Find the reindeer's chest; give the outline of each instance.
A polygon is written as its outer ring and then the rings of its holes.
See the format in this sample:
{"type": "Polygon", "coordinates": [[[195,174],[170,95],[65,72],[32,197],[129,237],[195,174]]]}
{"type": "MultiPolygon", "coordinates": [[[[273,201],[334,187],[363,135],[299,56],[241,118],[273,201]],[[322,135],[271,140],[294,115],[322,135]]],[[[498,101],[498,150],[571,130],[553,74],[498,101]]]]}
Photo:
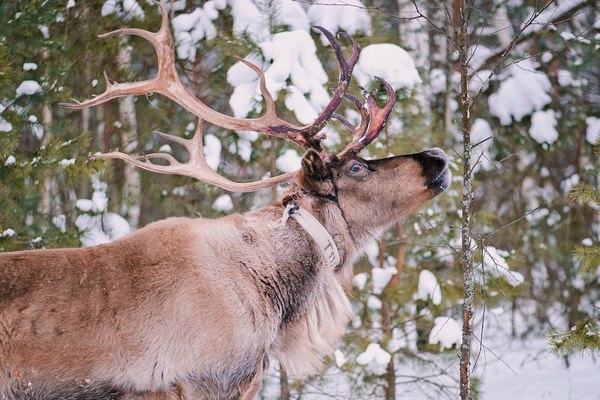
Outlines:
{"type": "Polygon", "coordinates": [[[266,312],[275,316],[279,323],[286,323],[292,321],[299,315],[305,312],[317,294],[319,283],[318,257],[311,255],[299,257],[295,260],[284,263],[276,262],[273,267],[260,270],[251,267],[247,267],[247,273],[252,283],[263,300],[266,312]]]}

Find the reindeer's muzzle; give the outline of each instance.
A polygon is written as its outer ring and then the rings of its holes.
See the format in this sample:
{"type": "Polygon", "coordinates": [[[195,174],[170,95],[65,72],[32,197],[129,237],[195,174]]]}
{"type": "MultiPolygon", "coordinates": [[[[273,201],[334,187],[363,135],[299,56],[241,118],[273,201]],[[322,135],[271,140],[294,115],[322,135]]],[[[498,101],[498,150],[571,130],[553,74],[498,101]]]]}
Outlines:
{"type": "Polygon", "coordinates": [[[449,187],[451,178],[451,174],[448,165],[448,157],[440,148],[433,148],[422,152],[411,155],[411,157],[418,161],[421,165],[423,169],[423,175],[426,179],[425,185],[436,195],[441,193],[449,187]]]}

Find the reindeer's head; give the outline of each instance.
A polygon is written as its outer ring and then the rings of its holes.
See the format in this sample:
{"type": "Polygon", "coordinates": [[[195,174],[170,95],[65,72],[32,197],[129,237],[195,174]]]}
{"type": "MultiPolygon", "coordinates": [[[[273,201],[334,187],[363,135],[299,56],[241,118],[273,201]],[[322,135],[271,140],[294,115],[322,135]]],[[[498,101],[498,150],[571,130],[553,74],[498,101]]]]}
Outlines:
{"type": "Polygon", "coordinates": [[[411,212],[423,203],[439,194],[448,188],[450,181],[450,174],[445,153],[439,149],[435,148],[423,152],[374,160],[366,160],[355,155],[343,159],[328,155],[324,157],[317,152],[311,150],[303,157],[301,170],[296,181],[298,189],[308,194],[327,200],[336,202],[343,211],[347,222],[358,236],[371,236],[383,228],[396,222],[411,212]]]}
{"type": "Polygon", "coordinates": [[[358,157],[358,153],[375,139],[383,128],[395,102],[394,90],[389,84],[377,77],[387,91],[387,102],[381,109],[363,89],[364,103],[347,92],[353,69],[359,58],[360,47],[350,35],[340,33],[351,42],[352,53],[349,59],[345,58],[338,40],[327,30],[317,27],[327,38],[331,44],[340,68],[338,83],[329,103],[311,124],[304,126],[293,125],[277,117],[274,100],[266,87],[265,75],[257,66],[245,60],[239,60],[257,73],[266,111],[263,116],[252,119],[236,119],[213,110],[196,98],[182,83],[175,66],[175,52],[168,24],[168,15],[162,3],[157,3],[162,12],[162,24],[158,32],[154,33],[139,29],[125,28],[99,36],[108,37],[117,34],[129,34],[143,37],[155,47],[158,61],[158,72],[155,78],[140,82],[124,83],[108,82],[104,93],[82,103],[63,105],[70,108],[82,108],[101,104],[114,98],[134,94],[162,93],[199,117],[195,135],[190,140],[162,133],[160,135],[183,145],[189,151],[189,162],[181,163],[168,154],[155,153],[135,158],[120,152],[100,154],[93,157],[119,158],[147,170],[160,173],[190,176],[231,191],[247,192],[276,185],[294,179],[296,188],[310,194],[335,200],[346,213],[347,220],[355,226],[363,226],[367,231],[393,223],[427,200],[444,191],[449,186],[449,175],[446,156],[440,149],[433,149],[420,153],[369,161],[358,157]],[[240,129],[256,131],[292,141],[306,150],[300,171],[254,182],[240,183],[233,182],[216,173],[206,163],[202,149],[202,120],[227,129],[240,129]],[[323,150],[321,143],[325,136],[320,132],[332,117],[338,120],[353,134],[353,140],[337,155],[323,150]],[[355,103],[362,117],[359,126],[355,127],[335,112],[344,97],[355,103]],[[155,159],[166,161],[169,165],[157,165],[151,161],[155,159]],[[364,212],[373,208],[378,212],[364,212]]]}

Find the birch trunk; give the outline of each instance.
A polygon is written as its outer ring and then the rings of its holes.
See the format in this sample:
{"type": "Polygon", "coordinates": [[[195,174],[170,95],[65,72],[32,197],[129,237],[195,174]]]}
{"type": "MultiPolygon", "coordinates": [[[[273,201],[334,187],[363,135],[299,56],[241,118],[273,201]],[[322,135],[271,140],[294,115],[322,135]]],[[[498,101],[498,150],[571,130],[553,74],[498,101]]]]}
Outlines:
{"type": "MultiPolygon", "coordinates": [[[[55,180],[52,176],[44,175],[41,199],[41,213],[46,217],[50,215],[54,206],[52,201],[55,180]]],[[[50,107],[46,99],[44,101],[42,107],[42,124],[44,131],[44,135],[42,141],[42,146],[46,146],[49,144],[51,135],[50,127],[52,122],[52,115],[50,107]]]]}
{"type": "MultiPolygon", "coordinates": [[[[44,175],[42,179],[41,207],[41,214],[46,217],[49,217],[53,210],[54,206],[52,199],[54,197],[53,192],[55,185],[55,178],[50,175],[44,175]]],[[[40,144],[45,147],[49,145],[51,136],[52,112],[47,99],[44,99],[42,106],[42,116],[43,136],[40,144]]],[[[47,47],[42,49],[41,57],[44,62],[48,59],[49,55],[47,47]]]]}

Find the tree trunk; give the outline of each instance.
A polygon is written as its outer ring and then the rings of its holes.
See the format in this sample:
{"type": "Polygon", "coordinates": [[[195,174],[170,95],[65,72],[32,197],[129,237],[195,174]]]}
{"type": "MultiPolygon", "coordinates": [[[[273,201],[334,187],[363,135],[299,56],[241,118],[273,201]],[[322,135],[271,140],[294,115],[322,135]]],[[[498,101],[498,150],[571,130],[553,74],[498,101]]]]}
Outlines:
{"type": "MultiPolygon", "coordinates": [[[[49,175],[44,175],[41,199],[41,214],[47,217],[52,213],[54,206],[52,203],[53,193],[55,183],[55,178],[49,175]]],[[[44,131],[44,135],[42,139],[42,146],[49,146],[51,135],[50,129],[52,121],[52,115],[50,107],[47,100],[44,100],[42,107],[42,124],[44,131]]]]}
{"type": "MultiPolygon", "coordinates": [[[[137,227],[139,223],[141,204],[141,179],[140,172],[133,165],[126,163],[123,167],[124,183],[121,206],[121,214],[126,217],[129,223],[132,227],[137,227]]],[[[120,132],[121,136],[121,144],[125,153],[130,153],[135,150],[138,144],[137,139],[137,121],[135,110],[134,96],[127,96],[119,99],[119,119],[122,124],[120,132]]],[[[117,63],[119,70],[126,71],[131,67],[131,48],[126,37],[121,37],[119,45],[119,49],[117,57],[117,63]]]]}
{"type": "Polygon", "coordinates": [[[280,400],[289,400],[290,398],[290,391],[288,382],[287,373],[282,363],[279,363],[280,377],[279,375],[280,389],[280,400]]]}
{"type": "Polygon", "coordinates": [[[455,40],[459,55],[460,73],[461,77],[460,88],[461,122],[461,127],[464,145],[463,150],[463,195],[461,203],[462,213],[462,225],[461,229],[462,247],[462,261],[464,293],[462,340],[460,351],[460,396],[462,400],[472,400],[470,372],[471,358],[471,342],[473,329],[474,305],[474,286],[473,251],[471,246],[473,186],[471,168],[471,153],[472,147],[470,135],[471,125],[471,118],[470,111],[471,107],[468,83],[469,72],[468,68],[469,62],[469,37],[468,30],[469,18],[471,10],[466,0],[457,0],[454,4],[458,3],[459,20],[455,27],[455,40]]]}
{"type": "MultiPolygon", "coordinates": [[[[397,285],[404,269],[405,261],[405,256],[404,231],[402,223],[397,223],[398,239],[398,246],[396,268],[396,273],[384,289],[381,296],[382,306],[381,312],[382,316],[382,329],[387,342],[393,338],[393,328],[391,302],[388,297],[388,293],[397,285]]],[[[396,382],[395,363],[393,355],[387,366],[385,377],[386,384],[385,391],[385,400],[396,400],[396,382]]],[[[380,261],[383,265],[381,259],[383,255],[383,248],[380,246],[380,261]]]]}
{"type": "MultiPolygon", "coordinates": [[[[45,174],[42,179],[42,187],[40,211],[43,216],[48,217],[51,213],[53,208],[52,199],[55,179],[51,176],[45,174]]],[[[51,136],[52,112],[47,99],[44,99],[42,106],[42,124],[44,132],[43,137],[40,144],[45,147],[49,145],[51,136]]],[[[44,62],[49,58],[48,48],[42,48],[41,57],[44,62]]]]}

